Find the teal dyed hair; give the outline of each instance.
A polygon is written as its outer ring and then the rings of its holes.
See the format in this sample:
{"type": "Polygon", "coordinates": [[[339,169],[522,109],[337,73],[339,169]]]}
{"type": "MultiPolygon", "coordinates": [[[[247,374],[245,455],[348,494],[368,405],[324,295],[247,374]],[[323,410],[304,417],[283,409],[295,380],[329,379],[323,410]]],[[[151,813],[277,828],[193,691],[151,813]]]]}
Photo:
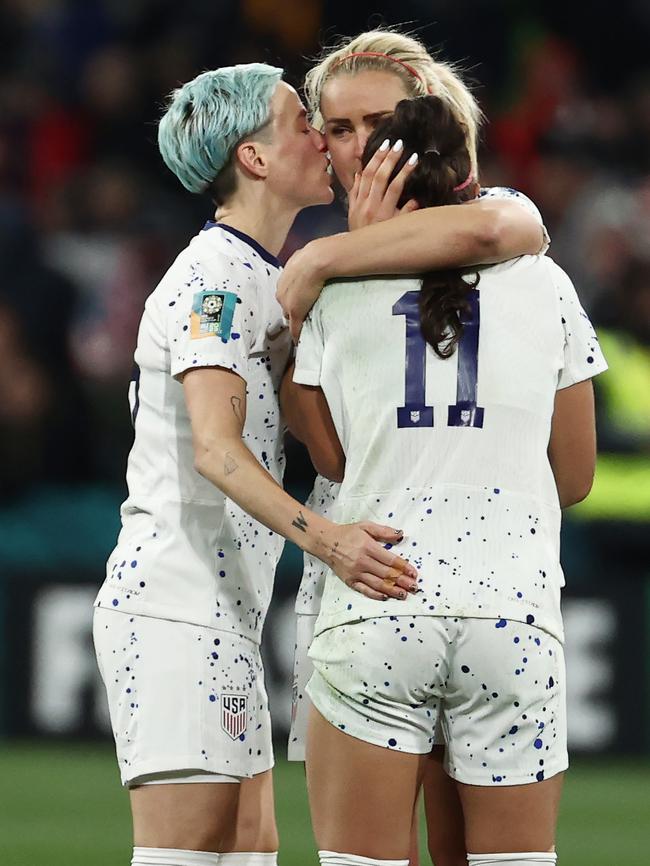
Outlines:
{"type": "Polygon", "coordinates": [[[264,126],[270,118],[270,101],[276,87],[282,76],[282,70],[265,64],[251,63],[222,68],[202,73],[171,94],[167,110],[160,121],[158,131],[158,146],[164,162],[190,192],[198,193],[207,189],[230,159],[235,146],[241,139],[264,126]]]}

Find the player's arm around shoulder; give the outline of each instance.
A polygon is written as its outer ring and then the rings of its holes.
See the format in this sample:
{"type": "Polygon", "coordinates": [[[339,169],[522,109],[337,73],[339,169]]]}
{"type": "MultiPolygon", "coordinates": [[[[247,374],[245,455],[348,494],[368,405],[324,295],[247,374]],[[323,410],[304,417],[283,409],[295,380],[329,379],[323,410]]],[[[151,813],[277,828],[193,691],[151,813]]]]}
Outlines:
{"type": "Polygon", "coordinates": [[[293,381],[294,364],[290,363],[284,375],[280,392],[280,400],[282,412],[291,433],[306,446],[315,469],[319,474],[332,481],[339,482],[343,480],[345,468],[345,455],[332,419],[328,404],[320,387],[299,384],[293,381]]]}
{"type": "Polygon", "coordinates": [[[277,298],[289,321],[293,339],[298,340],[304,319],[318,298],[325,282],[340,277],[386,274],[415,274],[438,268],[451,268],[500,262],[523,255],[544,252],[548,244],[548,237],[537,209],[524,195],[499,194],[495,191],[465,204],[425,208],[369,225],[354,231],[313,240],[289,259],[278,282],[277,298]]]}

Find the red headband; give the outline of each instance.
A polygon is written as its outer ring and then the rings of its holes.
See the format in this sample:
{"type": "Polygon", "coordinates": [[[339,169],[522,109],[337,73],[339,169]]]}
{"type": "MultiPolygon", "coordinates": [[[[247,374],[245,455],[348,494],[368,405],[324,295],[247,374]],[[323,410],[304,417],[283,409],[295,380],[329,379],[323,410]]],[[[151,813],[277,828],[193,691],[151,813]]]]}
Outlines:
{"type": "Polygon", "coordinates": [[[333,65],[332,70],[344,62],[355,57],[372,57],[386,59],[401,66],[408,71],[411,75],[415,77],[427,88],[427,92],[431,93],[431,88],[427,86],[419,72],[412,66],[397,58],[380,52],[365,51],[351,53],[341,58],[333,65]]]}
{"type": "Polygon", "coordinates": [[[458,192],[463,190],[469,186],[474,180],[473,170],[470,169],[470,172],[466,180],[453,188],[453,192],[458,192]]]}

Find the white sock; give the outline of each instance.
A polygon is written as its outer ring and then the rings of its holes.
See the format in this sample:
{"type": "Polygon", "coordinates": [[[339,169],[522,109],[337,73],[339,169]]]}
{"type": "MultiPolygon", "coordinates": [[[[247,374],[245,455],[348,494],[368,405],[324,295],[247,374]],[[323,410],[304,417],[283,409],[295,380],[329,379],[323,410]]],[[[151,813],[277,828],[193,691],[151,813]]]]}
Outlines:
{"type": "Polygon", "coordinates": [[[219,854],[210,852],[163,848],[134,847],[131,866],[216,866],[219,862],[219,854]]]}
{"type": "Polygon", "coordinates": [[[228,853],[223,853],[219,855],[219,866],[277,866],[277,852],[268,853],[252,852],[232,852],[228,853]]]}
{"type": "Polygon", "coordinates": [[[318,851],[321,866],[409,866],[409,860],[381,860],[364,857],[359,855],[340,853],[328,851],[318,851]]]}
{"type": "Polygon", "coordinates": [[[500,866],[500,864],[507,864],[507,866],[545,866],[557,863],[557,854],[554,852],[530,852],[526,853],[505,853],[483,854],[467,854],[467,858],[469,866],[500,866]]]}

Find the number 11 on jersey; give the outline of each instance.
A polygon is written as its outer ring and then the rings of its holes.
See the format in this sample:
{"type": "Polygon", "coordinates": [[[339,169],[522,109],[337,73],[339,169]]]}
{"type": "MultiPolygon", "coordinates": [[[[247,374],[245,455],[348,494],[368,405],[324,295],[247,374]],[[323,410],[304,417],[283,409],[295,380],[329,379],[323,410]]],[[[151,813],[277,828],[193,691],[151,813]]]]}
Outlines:
{"type": "MultiPolygon", "coordinates": [[[[419,291],[411,291],[404,294],[393,306],[392,315],[405,315],[406,325],[405,393],[405,405],[397,408],[397,428],[434,427],[434,407],[426,405],[426,365],[427,345],[420,331],[419,291]]],[[[480,296],[477,289],[469,289],[468,296],[469,311],[462,316],[463,331],[457,346],[457,388],[456,403],[448,407],[447,426],[473,427],[482,428],[485,410],[477,404],[478,353],[480,320],[480,296]]]]}

